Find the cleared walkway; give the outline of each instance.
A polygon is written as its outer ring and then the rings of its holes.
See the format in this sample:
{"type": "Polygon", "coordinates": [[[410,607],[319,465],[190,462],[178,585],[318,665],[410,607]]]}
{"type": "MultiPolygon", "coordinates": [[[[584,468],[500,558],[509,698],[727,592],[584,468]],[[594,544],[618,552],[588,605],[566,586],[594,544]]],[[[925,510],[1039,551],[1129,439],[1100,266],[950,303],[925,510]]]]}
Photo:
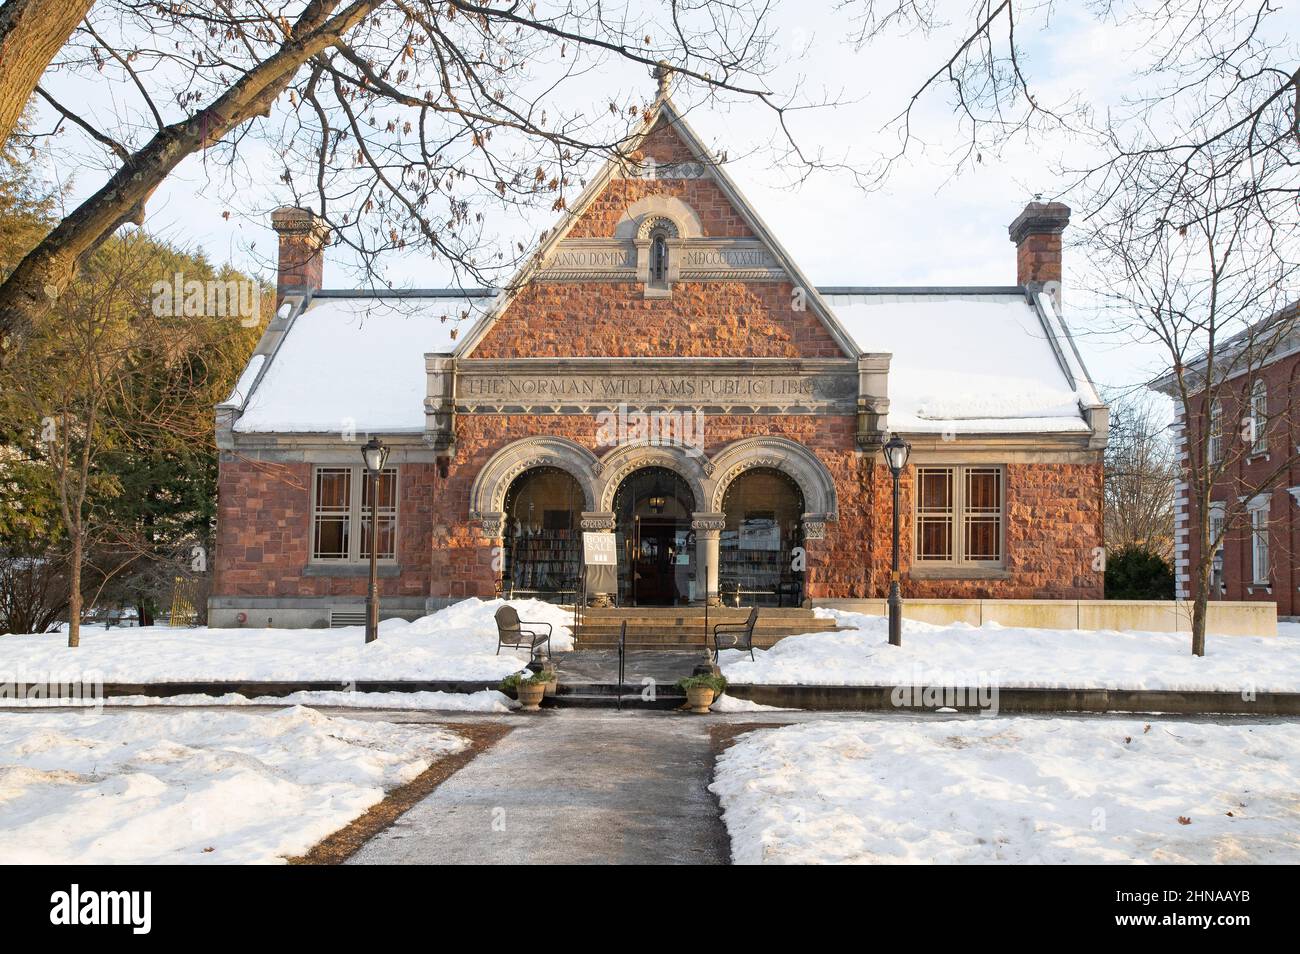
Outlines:
{"type": "Polygon", "coordinates": [[[724,864],[729,862],[729,842],[713,796],[708,791],[713,761],[708,730],[711,720],[684,715],[649,718],[633,713],[566,719],[558,710],[522,722],[511,734],[464,767],[351,858],[350,864],[724,864]]]}

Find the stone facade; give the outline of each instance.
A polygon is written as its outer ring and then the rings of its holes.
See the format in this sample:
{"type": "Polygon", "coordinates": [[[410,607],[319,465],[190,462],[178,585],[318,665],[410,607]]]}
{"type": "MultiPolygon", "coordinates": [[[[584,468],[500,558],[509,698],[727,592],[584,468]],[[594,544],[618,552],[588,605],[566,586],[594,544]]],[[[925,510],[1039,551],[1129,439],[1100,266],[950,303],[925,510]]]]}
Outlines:
{"type": "Polygon", "coordinates": [[[687,283],[673,288],[669,299],[645,299],[639,285],[628,283],[569,282],[538,282],[526,289],[473,353],[475,358],[533,356],[808,357],[845,357],[843,352],[811,311],[794,309],[795,291],[789,282],[742,283],[738,282],[687,283]]]}
{"type": "MultiPolygon", "coordinates": [[[[663,467],[682,477],[695,499],[689,523],[696,536],[697,598],[717,598],[718,541],[727,486],[753,467],[783,473],[804,497],[802,596],[805,600],[882,597],[889,582],[891,480],[879,453],[888,406],[889,355],[862,352],[683,128],[661,119],[652,126],[629,165],[607,169],[540,255],[532,273],[448,353],[429,353],[424,435],[380,435],[393,444],[399,491],[397,557],[380,570],[384,615],[410,615],[466,597],[493,598],[502,583],[502,502],[513,480],[537,465],[569,471],[583,492],[582,528],[608,530],[614,526],[613,496],[624,477],[645,466],[663,467]],[[702,445],[687,448],[608,442],[599,415],[630,408],[633,413],[683,411],[702,424],[702,445]],[[666,252],[669,264],[656,273],[651,255],[666,252]]],[[[364,599],[367,581],[361,564],[325,565],[311,559],[313,467],[359,463],[358,447],[323,435],[240,435],[232,428],[240,408],[218,409],[220,463],[218,541],[211,613],[214,622],[281,620],[284,625],[320,625],[364,599]]],[[[1003,469],[1005,558],[997,568],[911,568],[913,470],[901,478],[904,592],[918,597],[1094,598],[1101,596],[1101,575],[1093,562],[1102,537],[1100,446],[1083,435],[976,435],[938,444],[919,441],[916,459],[938,464],[993,463],[1003,469]]],[[[320,285],[319,230],[301,210],[280,210],[281,284],[307,296],[320,285]]],[[[1059,281],[1059,208],[1051,205],[1013,227],[1023,265],[1037,284],[1059,281]]],[[[260,349],[272,361],[290,323],[277,319],[260,349]]]]}

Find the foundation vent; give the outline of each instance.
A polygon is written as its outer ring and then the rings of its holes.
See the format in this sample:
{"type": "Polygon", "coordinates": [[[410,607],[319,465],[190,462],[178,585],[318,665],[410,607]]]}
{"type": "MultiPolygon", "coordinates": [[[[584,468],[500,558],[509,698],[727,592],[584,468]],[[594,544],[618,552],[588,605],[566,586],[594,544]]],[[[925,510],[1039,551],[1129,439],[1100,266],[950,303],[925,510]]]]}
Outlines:
{"type": "Polygon", "coordinates": [[[364,626],[366,622],[366,613],[364,608],[357,609],[350,607],[345,608],[331,608],[329,620],[330,628],[337,628],[353,626],[364,626]]]}

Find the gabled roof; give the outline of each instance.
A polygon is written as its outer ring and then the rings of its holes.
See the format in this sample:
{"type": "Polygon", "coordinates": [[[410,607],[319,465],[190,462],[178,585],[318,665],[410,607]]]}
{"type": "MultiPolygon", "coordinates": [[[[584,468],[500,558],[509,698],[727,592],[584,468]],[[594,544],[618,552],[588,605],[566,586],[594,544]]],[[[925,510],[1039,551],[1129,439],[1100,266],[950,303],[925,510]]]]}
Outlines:
{"type": "MultiPolygon", "coordinates": [[[[713,179],[756,237],[765,244],[796,287],[806,289],[807,304],[846,355],[854,355],[854,344],[814,286],[804,275],[789,254],[719,163],[714,161],[707,146],[666,95],[660,95],[635,133],[630,137],[628,151],[635,151],[661,120],[667,122],[696,158],[702,161],[713,179]]],[[[609,183],[624,168],[622,163],[612,159],[605,163],[597,175],[590,180],[559,225],[551,231],[536,251],[510,281],[494,306],[453,350],[456,357],[470,357],[519,292],[544,266],[562,242],[609,183]]]]}
{"type": "Polygon", "coordinates": [[[425,353],[452,351],[456,337],[482,315],[496,295],[490,290],[475,289],[467,291],[441,290],[379,296],[320,291],[283,321],[283,329],[270,328],[224,407],[241,412],[232,429],[237,433],[339,433],[350,424],[359,432],[420,433],[424,428],[425,353]]]}
{"type": "Polygon", "coordinates": [[[964,288],[863,288],[822,288],[823,296],[862,352],[890,352],[888,427],[903,433],[1017,434],[1090,432],[1083,410],[1102,403],[1049,300],[1032,297],[1018,287],[964,288]]]}

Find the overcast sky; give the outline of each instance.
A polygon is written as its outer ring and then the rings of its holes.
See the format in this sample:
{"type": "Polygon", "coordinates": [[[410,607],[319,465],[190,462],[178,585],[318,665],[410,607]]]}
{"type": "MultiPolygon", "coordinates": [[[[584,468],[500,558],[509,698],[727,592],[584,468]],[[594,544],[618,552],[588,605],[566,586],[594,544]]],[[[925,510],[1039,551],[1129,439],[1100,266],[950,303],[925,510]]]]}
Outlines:
{"type": "MultiPolygon", "coordinates": [[[[755,103],[703,109],[685,91],[677,97],[697,131],[729,155],[728,170],[809,277],[821,285],[1014,285],[1015,257],[1006,226],[1036,192],[1053,198],[1064,186],[1056,170],[1083,162],[1080,141],[1062,133],[1014,144],[954,177],[951,156],[962,144],[947,101],[939,95],[925,101],[917,123],[925,146],[917,145],[882,188],[864,192],[844,174],[817,173],[793,188],[789,170],[773,166],[770,144],[780,136],[771,113],[755,103]]],[[[927,38],[916,35],[878,40],[858,51],[847,40],[850,27],[837,3],[777,2],[773,19],[778,47],[767,83],[775,91],[801,90],[807,100],[826,96],[847,101],[837,108],[800,113],[791,122],[802,149],[862,166],[891,146],[883,128],[925,76],[946,59],[968,3],[943,3],[956,26],[927,38]]],[[[148,228],[161,236],[263,274],[275,251],[267,211],[283,200],[269,162],[259,162],[255,151],[232,180],[197,156],[187,161],[149,203],[148,228]]],[[[1026,45],[1028,73],[1042,102],[1055,103],[1075,94],[1103,109],[1137,86],[1131,72],[1137,58],[1124,31],[1097,21],[1083,2],[1058,3],[1051,15],[1019,23],[1017,29],[1026,45]]],[[[1083,333],[1079,343],[1095,378],[1102,387],[1126,386],[1149,378],[1162,367],[1160,351],[1083,333]]],[[[641,68],[608,61],[587,77],[579,94],[571,91],[556,109],[606,111],[608,101],[653,95],[654,82],[641,68]]],[[[106,82],[91,90],[53,78],[48,81],[94,116],[128,100],[131,90],[106,82]]],[[[1089,284],[1080,255],[1067,252],[1065,287],[1068,320],[1080,331],[1089,324],[1080,289],[1089,284]]],[[[399,286],[430,287],[446,282],[420,255],[389,262],[389,279],[399,286]]],[[[76,171],[73,198],[98,186],[103,178],[90,166],[76,170],[63,160],[48,170],[63,182],[76,171]]],[[[502,237],[529,239],[554,219],[547,213],[524,223],[495,223],[502,237]]],[[[326,261],[325,285],[348,286],[357,281],[337,255],[326,261]]]]}

